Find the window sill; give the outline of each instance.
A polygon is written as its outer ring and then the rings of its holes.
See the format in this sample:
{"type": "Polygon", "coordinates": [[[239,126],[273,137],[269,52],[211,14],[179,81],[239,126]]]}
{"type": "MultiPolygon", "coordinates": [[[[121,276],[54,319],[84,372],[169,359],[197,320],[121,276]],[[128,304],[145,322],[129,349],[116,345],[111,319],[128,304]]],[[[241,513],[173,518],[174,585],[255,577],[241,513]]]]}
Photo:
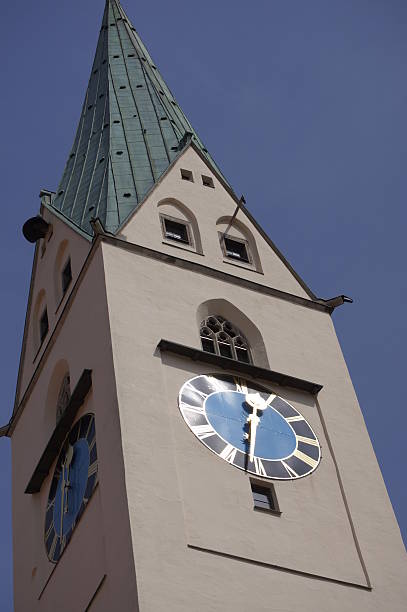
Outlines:
{"type": "Polygon", "coordinates": [[[261,271],[256,269],[253,265],[253,264],[242,262],[238,262],[240,261],[228,258],[224,257],[223,262],[229,265],[230,265],[243,269],[263,275],[265,274],[261,271]]]}
{"type": "Polygon", "coordinates": [[[253,506],[253,510],[260,513],[265,514],[276,516],[278,516],[278,517],[282,515],[282,513],[283,512],[274,510],[253,506]]]}
{"type": "Polygon", "coordinates": [[[223,357],[194,348],[179,344],[162,338],[156,347],[161,351],[165,351],[186,357],[199,362],[206,363],[228,370],[248,375],[252,377],[270,381],[284,387],[290,387],[316,395],[322,389],[322,385],[263,368],[254,365],[241,362],[225,357],[223,357]]]}
{"type": "Polygon", "coordinates": [[[166,245],[185,251],[202,256],[204,256],[205,255],[201,252],[197,251],[194,247],[185,245],[183,247],[182,243],[179,243],[175,241],[166,240],[162,240],[162,244],[166,245]]]}

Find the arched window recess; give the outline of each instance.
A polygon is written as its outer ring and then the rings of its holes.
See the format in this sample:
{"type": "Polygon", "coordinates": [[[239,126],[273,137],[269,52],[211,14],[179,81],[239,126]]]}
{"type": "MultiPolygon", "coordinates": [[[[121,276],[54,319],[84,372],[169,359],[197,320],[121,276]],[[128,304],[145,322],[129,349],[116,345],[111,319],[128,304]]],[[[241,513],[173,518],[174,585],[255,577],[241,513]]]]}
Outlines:
{"type": "Polygon", "coordinates": [[[215,354],[242,362],[251,364],[252,360],[248,343],[246,339],[240,331],[231,323],[219,315],[207,317],[201,324],[200,329],[201,340],[203,351],[215,354]]]}
{"type": "Polygon", "coordinates": [[[63,415],[71,397],[70,380],[70,376],[68,372],[64,377],[61,384],[58,395],[56,409],[56,423],[58,423],[63,415]]]}

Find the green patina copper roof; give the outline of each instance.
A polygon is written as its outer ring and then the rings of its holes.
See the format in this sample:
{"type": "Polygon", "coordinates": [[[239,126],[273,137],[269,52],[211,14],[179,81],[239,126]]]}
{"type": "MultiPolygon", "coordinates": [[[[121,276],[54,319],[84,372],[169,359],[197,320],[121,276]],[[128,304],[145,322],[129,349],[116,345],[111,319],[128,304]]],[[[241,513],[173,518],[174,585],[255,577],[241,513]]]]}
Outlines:
{"type": "Polygon", "coordinates": [[[93,67],[74,144],[60,184],[51,206],[58,210],[78,228],[91,234],[90,218],[99,217],[107,230],[114,233],[137,207],[182,149],[188,139],[192,138],[215,169],[219,170],[168,88],[143,43],[128,19],[118,0],[107,0],[93,67]]]}

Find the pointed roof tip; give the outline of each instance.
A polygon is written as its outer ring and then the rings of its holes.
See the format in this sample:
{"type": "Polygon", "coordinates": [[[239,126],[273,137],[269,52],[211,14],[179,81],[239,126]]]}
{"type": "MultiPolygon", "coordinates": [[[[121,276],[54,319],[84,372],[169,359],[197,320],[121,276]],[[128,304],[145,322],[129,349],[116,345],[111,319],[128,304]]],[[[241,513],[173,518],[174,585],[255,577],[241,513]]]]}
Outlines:
{"type": "Polygon", "coordinates": [[[51,205],[74,225],[92,236],[91,218],[99,217],[107,231],[116,233],[125,221],[172,163],[191,138],[217,173],[221,173],[168,87],[142,41],[118,0],[106,0],[104,15],[91,74],[73,147],[68,159],[63,176],[51,205]]]}

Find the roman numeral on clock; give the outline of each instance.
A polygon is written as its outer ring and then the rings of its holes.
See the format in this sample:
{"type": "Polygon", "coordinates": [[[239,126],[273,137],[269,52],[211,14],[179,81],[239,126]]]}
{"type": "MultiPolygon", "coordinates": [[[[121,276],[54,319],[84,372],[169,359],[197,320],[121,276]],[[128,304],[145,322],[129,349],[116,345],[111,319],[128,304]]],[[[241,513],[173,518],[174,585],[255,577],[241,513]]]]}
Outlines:
{"type": "Polygon", "coordinates": [[[184,402],[185,401],[180,401],[179,406],[182,411],[186,409],[199,414],[204,414],[204,409],[203,404],[200,406],[194,406],[184,402]]]}
{"type": "Polygon", "coordinates": [[[256,473],[257,474],[260,476],[262,476],[266,477],[267,475],[263,464],[261,459],[257,457],[254,457],[254,465],[256,473]]]}
{"type": "Polygon", "coordinates": [[[248,394],[248,390],[246,381],[242,379],[238,378],[235,378],[234,381],[236,385],[236,389],[237,391],[246,395],[248,394]]]}
{"type": "Polygon", "coordinates": [[[202,400],[204,402],[208,396],[208,394],[200,390],[193,386],[194,385],[190,383],[186,385],[185,388],[186,389],[190,391],[199,396],[202,400]]]}
{"type": "Polygon", "coordinates": [[[98,463],[96,459],[89,467],[88,470],[88,478],[94,474],[95,472],[96,474],[98,467],[98,463]]]}
{"type": "Polygon", "coordinates": [[[228,462],[232,464],[234,461],[236,457],[237,449],[233,446],[229,444],[228,444],[220,454],[220,457],[228,462]]]}
{"type": "Polygon", "coordinates": [[[209,424],[200,425],[196,426],[192,426],[191,429],[196,436],[201,440],[203,440],[207,438],[212,436],[217,435],[215,431],[212,426],[208,423],[209,424]]]}

